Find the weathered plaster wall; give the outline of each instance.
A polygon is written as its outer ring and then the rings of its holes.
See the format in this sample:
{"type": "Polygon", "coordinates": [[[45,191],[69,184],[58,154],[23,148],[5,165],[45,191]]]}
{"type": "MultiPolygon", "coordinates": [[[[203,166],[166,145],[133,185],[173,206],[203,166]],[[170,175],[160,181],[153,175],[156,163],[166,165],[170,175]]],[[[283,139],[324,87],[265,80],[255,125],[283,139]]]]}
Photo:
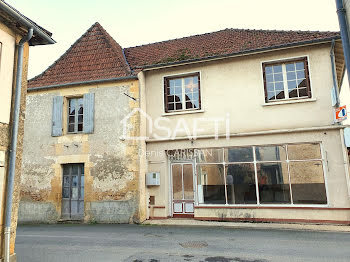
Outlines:
{"type": "MultiPolygon", "coordinates": [[[[171,128],[171,135],[175,134],[174,130],[178,127],[177,137],[186,136],[185,123],[192,135],[196,126],[197,135],[214,135],[214,119],[218,120],[218,134],[225,134],[227,129],[232,133],[253,132],[257,131],[329,125],[333,123],[333,114],[330,95],[332,84],[331,64],[329,55],[330,49],[330,44],[321,44],[323,45],[301,47],[221,60],[149,71],[145,72],[146,78],[146,89],[147,113],[154,120],[163,117],[164,121],[159,124],[171,128]],[[294,103],[279,105],[264,105],[264,87],[262,73],[262,62],[308,56],[312,94],[312,99],[306,100],[298,100],[304,103],[294,103]],[[200,81],[202,110],[196,113],[171,115],[164,112],[163,78],[167,76],[184,74],[192,72],[200,72],[200,81]],[[314,114],[307,112],[317,112],[319,116],[314,118],[314,114]],[[230,121],[226,127],[226,119],[230,121]]],[[[159,128],[153,128],[152,133],[147,129],[149,138],[167,137],[167,131],[159,128]]]]}
{"type": "MultiPolygon", "coordinates": [[[[3,257],[3,246],[4,218],[5,198],[8,160],[8,156],[11,137],[11,130],[13,118],[13,111],[15,84],[17,53],[14,45],[10,49],[13,52],[11,55],[13,62],[1,64],[3,70],[7,71],[6,79],[6,83],[10,83],[12,89],[11,96],[5,98],[10,100],[11,108],[10,112],[5,111],[10,114],[9,123],[0,123],[0,151],[3,151],[5,155],[5,160],[4,167],[0,167],[0,195],[1,193],[0,202],[0,247],[0,257],[3,257]]],[[[22,88],[21,96],[20,115],[18,134],[18,138],[16,156],[15,176],[12,211],[11,233],[10,248],[10,255],[14,254],[17,222],[17,217],[19,201],[19,194],[21,171],[21,167],[23,148],[24,117],[26,95],[27,91],[27,80],[29,51],[29,44],[24,44],[23,61],[22,88]]],[[[0,28],[2,32],[7,34],[7,39],[11,39],[10,41],[12,45],[19,42],[22,37],[2,23],[0,23],[0,28]]],[[[9,49],[2,49],[3,52],[8,52],[9,49]]],[[[2,97],[3,94],[1,89],[0,96],[2,97]]],[[[4,103],[0,107],[3,110],[4,103]]],[[[4,84],[1,79],[0,85],[4,84]]],[[[1,41],[6,40],[2,38],[1,41]]]]}
{"type": "MultiPolygon", "coordinates": [[[[138,107],[139,103],[127,97],[124,93],[138,99],[139,95],[138,81],[130,81],[92,86],[69,87],[50,91],[30,92],[28,96],[25,126],[25,157],[23,161],[23,171],[20,210],[19,218],[21,222],[57,222],[61,216],[62,186],[62,164],[73,163],[85,163],[85,194],[84,198],[85,206],[84,222],[128,223],[140,221],[138,196],[139,182],[139,161],[138,157],[139,141],[120,139],[123,135],[123,127],[121,122],[133,109],[138,107]],[[59,95],[67,97],[81,95],[89,92],[95,93],[95,121],[93,134],[68,134],[58,137],[51,137],[51,114],[53,97],[59,95]]],[[[127,131],[129,136],[139,136],[139,116],[137,112],[127,119],[127,131]]],[[[65,102],[64,107],[68,107],[65,102]]]]}
{"type": "Polygon", "coordinates": [[[1,67],[0,76],[0,119],[0,123],[4,123],[9,124],[10,116],[13,81],[13,76],[15,49],[15,37],[13,32],[8,28],[0,23],[0,69],[1,67]]]}

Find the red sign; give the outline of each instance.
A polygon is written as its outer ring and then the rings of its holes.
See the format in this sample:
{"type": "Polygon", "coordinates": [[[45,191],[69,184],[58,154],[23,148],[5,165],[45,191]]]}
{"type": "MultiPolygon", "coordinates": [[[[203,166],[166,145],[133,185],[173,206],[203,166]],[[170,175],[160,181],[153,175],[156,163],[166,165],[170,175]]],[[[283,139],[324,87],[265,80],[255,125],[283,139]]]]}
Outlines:
{"type": "Polygon", "coordinates": [[[335,109],[335,122],[340,122],[347,119],[347,111],[346,106],[342,106],[340,107],[335,109]]]}

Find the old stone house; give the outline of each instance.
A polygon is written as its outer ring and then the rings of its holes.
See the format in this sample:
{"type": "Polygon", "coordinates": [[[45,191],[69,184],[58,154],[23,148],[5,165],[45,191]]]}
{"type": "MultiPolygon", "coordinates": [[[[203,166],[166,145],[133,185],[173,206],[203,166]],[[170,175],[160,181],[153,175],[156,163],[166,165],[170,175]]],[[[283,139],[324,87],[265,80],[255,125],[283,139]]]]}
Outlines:
{"type": "MultiPolygon", "coordinates": [[[[20,221],[53,222],[63,219],[95,222],[116,222],[123,223],[136,222],[144,219],[145,215],[139,208],[139,196],[142,191],[139,183],[140,161],[137,156],[140,145],[140,141],[124,141],[120,139],[121,135],[120,121],[135,108],[139,108],[139,89],[138,82],[125,59],[123,50],[97,22],[70,47],[56,62],[40,75],[29,81],[25,127],[23,169],[21,193],[20,221]]],[[[139,118],[135,117],[128,119],[128,133],[132,136],[139,136],[139,118]]]]}
{"type": "Polygon", "coordinates": [[[19,203],[21,168],[21,164],[23,152],[23,144],[24,116],[27,87],[27,75],[28,69],[29,47],[33,46],[51,44],[55,43],[51,37],[51,33],[38,25],[11,6],[4,1],[0,1],[0,234],[0,261],[15,261],[16,257],[14,252],[17,222],[17,214],[19,203]]]}
{"type": "Polygon", "coordinates": [[[24,159],[20,213],[22,221],[53,221],[76,218],[100,222],[128,222],[154,218],[183,217],[206,220],[241,221],[277,221],[333,223],[350,223],[350,196],[349,169],[342,126],[334,123],[333,108],[338,105],[338,90],[344,76],[344,62],[339,32],[280,31],[227,29],[215,32],[123,49],[96,23],[58,61],[37,77],[29,81],[30,90],[27,103],[25,147],[28,157],[24,159]],[[82,113],[71,110],[72,106],[82,104],[82,113]],[[112,72],[106,76],[111,67],[124,71],[112,72]]]}

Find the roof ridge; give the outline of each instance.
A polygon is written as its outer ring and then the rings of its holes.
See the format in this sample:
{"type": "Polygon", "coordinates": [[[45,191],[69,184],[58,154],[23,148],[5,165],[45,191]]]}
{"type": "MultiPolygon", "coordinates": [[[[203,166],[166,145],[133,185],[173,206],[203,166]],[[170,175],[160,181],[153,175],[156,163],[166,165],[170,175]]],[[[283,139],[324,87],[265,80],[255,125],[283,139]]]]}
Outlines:
{"type": "Polygon", "coordinates": [[[126,49],[136,48],[139,47],[146,46],[154,44],[158,44],[167,42],[176,40],[185,39],[197,36],[206,35],[214,33],[218,33],[219,32],[228,30],[228,28],[224,29],[216,31],[215,31],[199,34],[192,35],[178,38],[171,39],[160,41],[144,44],[133,46],[125,48],[126,49]]]}
{"type": "Polygon", "coordinates": [[[127,49],[137,48],[141,47],[151,45],[164,43],[172,41],[185,39],[194,37],[207,35],[217,33],[224,31],[248,31],[267,32],[275,32],[280,33],[278,32],[285,33],[291,32],[310,33],[339,33],[339,31],[321,31],[301,30],[284,30],[258,29],[254,29],[234,28],[226,28],[224,29],[200,34],[196,34],[183,37],[170,39],[161,41],[152,42],[150,43],[133,46],[127,47],[123,49],[127,49]]]}
{"type": "Polygon", "coordinates": [[[29,82],[33,81],[44,75],[47,71],[53,67],[62,59],[66,56],[73,47],[74,46],[84,37],[96,26],[100,26],[101,25],[97,22],[95,22],[89,29],[85,31],[85,33],[80,36],[64,53],[49,66],[41,73],[30,79],[27,81],[29,82]]]}
{"type": "Polygon", "coordinates": [[[245,31],[251,31],[268,32],[281,32],[286,33],[293,32],[310,33],[339,33],[339,31],[328,31],[310,30],[295,30],[289,29],[291,30],[273,29],[258,29],[240,28],[226,28],[230,30],[245,31]]]}
{"type": "Polygon", "coordinates": [[[95,23],[103,33],[106,38],[106,39],[110,45],[113,50],[118,54],[119,51],[121,51],[122,55],[123,55],[123,59],[125,63],[124,67],[125,71],[127,74],[131,74],[132,72],[132,71],[126,59],[123,48],[121,46],[104,28],[97,22],[95,23]],[[118,47],[120,50],[117,50],[118,47]]]}

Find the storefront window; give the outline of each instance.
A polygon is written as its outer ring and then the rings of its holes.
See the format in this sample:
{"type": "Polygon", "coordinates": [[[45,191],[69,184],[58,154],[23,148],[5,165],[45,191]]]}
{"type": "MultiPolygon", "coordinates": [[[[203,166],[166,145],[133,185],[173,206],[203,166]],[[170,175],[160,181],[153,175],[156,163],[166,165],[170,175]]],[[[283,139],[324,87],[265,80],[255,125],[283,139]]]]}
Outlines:
{"type": "Polygon", "coordinates": [[[319,144],[313,144],[309,143],[311,144],[304,144],[288,145],[288,156],[289,160],[298,160],[317,159],[321,159],[321,153],[319,144]]]}
{"type": "Polygon", "coordinates": [[[256,190],[255,175],[254,168],[254,164],[230,164],[225,167],[226,173],[227,196],[228,204],[257,204],[256,190]]]}
{"type": "Polygon", "coordinates": [[[323,172],[323,167],[321,161],[308,161],[304,162],[290,162],[290,172],[293,201],[296,204],[326,204],[327,202],[323,172]]]}
{"type": "Polygon", "coordinates": [[[323,168],[324,161],[322,158],[320,144],[316,143],[306,143],[302,144],[240,147],[236,147],[219,149],[203,149],[197,150],[196,161],[198,204],[327,204],[327,199],[323,168]]]}
{"type": "Polygon", "coordinates": [[[223,161],[223,149],[212,149],[208,148],[210,149],[199,149],[195,150],[195,154],[197,163],[222,163],[223,161]]]}
{"type": "Polygon", "coordinates": [[[259,161],[281,161],[286,160],[286,151],[285,146],[258,146],[256,147],[255,148],[256,156],[256,160],[259,161]]]}
{"type": "Polygon", "coordinates": [[[225,149],[225,162],[253,162],[253,152],[252,147],[243,147],[241,148],[229,148],[225,149]]]}
{"type": "Polygon", "coordinates": [[[198,201],[199,203],[210,204],[226,204],[225,189],[224,169],[222,164],[210,164],[206,165],[197,165],[197,176],[198,186],[197,184],[198,201]]]}
{"type": "Polygon", "coordinates": [[[282,204],[286,203],[289,204],[291,203],[289,182],[288,169],[287,163],[272,162],[270,163],[258,163],[257,168],[258,186],[260,203],[265,204],[282,204]]]}

